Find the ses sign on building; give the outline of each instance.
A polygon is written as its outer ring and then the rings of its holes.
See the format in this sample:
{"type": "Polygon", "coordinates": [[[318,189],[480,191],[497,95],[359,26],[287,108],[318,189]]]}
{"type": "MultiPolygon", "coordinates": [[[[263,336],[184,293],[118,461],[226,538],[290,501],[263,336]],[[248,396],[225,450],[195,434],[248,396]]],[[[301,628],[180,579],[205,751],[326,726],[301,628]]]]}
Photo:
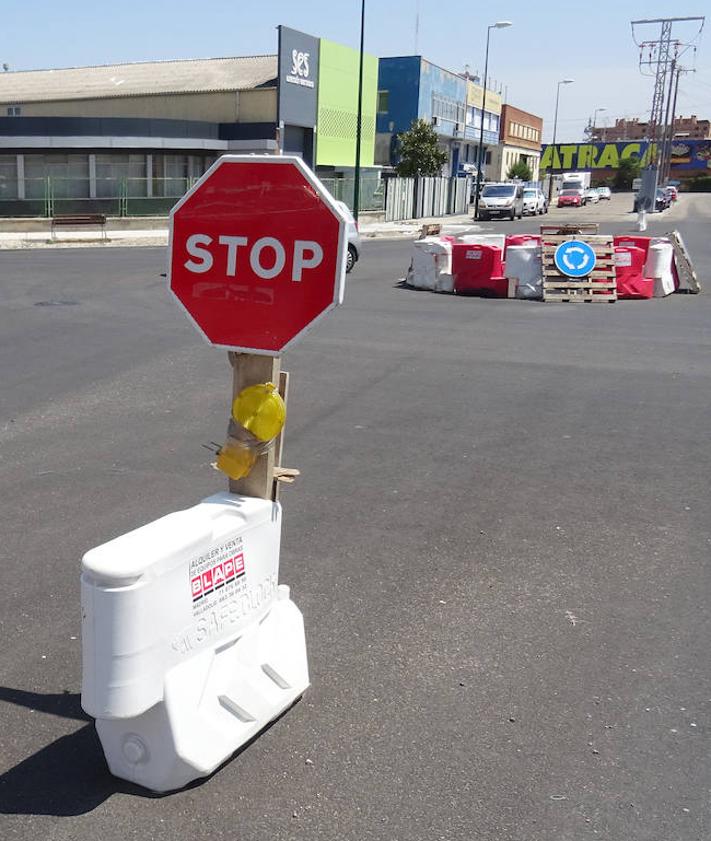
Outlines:
{"type": "Polygon", "coordinates": [[[312,55],[308,52],[300,51],[293,49],[291,55],[291,59],[292,65],[290,74],[286,74],[285,81],[288,83],[310,88],[315,88],[315,82],[310,78],[311,74],[310,60],[312,55]]]}
{"type": "Polygon", "coordinates": [[[301,154],[311,166],[314,162],[314,128],[317,122],[320,43],[318,38],[280,25],[279,32],[278,124],[281,136],[281,144],[284,152],[301,154]]]}

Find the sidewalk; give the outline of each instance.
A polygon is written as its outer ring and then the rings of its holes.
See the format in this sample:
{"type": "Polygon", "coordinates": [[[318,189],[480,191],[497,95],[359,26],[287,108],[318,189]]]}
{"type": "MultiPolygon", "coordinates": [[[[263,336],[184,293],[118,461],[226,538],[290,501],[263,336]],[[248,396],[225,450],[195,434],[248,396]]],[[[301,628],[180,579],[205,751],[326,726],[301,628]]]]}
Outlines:
{"type": "Polygon", "coordinates": [[[89,230],[61,231],[53,237],[49,229],[42,231],[35,230],[24,232],[15,231],[9,232],[0,232],[0,250],[54,248],[132,246],[168,246],[168,228],[151,230],[107,230],[105,235],[99,230],[89,230]]]}
{"type": "MultiPolygon", "coordinates": [[[[142,219],[126,220],[109,220],[105,234],[98,229],[78,230],[61,230],[52,235],[49,220],[27,220],[27,230],[0,231],[0,250],[38,248],[105,247],[146,246],[160,247],[168,244],[167,218],[153,228],[135,229],[128,227],[131,222],[140,226],[142,219]],[[122,226],[114,230],[114,224],[122,226]]],[[[459,215],[394,222],[373,221],[365,219],[360,222],[360,234],[363,239],[399,239],[414,238],[418,236],[424,224],[441,224],[444,232],[452,234],[480,230],[469,215],[459,215]]],[[[21,227],[21,220],[14,220],[13,227],[21,227]]]]}
{"type": "Polygon", "coordinates": [[[365,239],[372,238],[397,239],[402,238],[413,238],[418,237],[424,224],[438,224],[442,226],[442,233],[459,234],[467,232],[475,232],[481,230],[481,226],[474,222],[473,215],[466,214],[440,217],[431,217],[393,222],[379,222],[361,221],[359,228],[361,237],[365,239]]]}

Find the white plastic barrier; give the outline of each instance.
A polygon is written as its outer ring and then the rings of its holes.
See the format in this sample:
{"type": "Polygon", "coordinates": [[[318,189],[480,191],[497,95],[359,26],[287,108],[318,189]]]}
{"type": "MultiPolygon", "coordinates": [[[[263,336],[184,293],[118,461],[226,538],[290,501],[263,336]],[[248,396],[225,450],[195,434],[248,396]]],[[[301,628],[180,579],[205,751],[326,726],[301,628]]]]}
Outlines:
{"type": "Polygon", "coordinates": [[[644,270],[644,277],[654,278],[654,297],[664,297],[676,291],[672,269],[672,262],[674,254],[672,245],[668,242],[657,242],[650,245],[647,259],[644,270]]]}
{"type": "Polygon", "coordinates": [[[534,244],[509,246],[506,252],[505,273],[510,282],[510,286],[515,288],[515,297],[526,299],[537,299],[542,297],[542,248],[534,244]]]}
{"type": "Polygon", "coordinates": [[[436,279],[434,291],[442,293],[454,293],[454,278],[452,274],[443,272],[438,275],[436,279]]]}
{"type": "Polygon", "coordinates": [[[111,773],[155,791],[173,790],[213,771],[302,695],[309,683],[302,614],[289,597],[288,587],[278,585],[281,509],[279,503],[223,493],[208,498],[195,507],[169,515],[89,551],[83,559],[81,580],[83,669],[82,707],[93,716],[111,773]]]}
{"type": "Polygon", "coordinates": [[[502,254],[505,252],[505,235],[473,234],[458,236],[456,241],[466,244],[478,244],[494,246],[501,249],[502,254]]]}
{"type": "Polygon", "coordinates": [[[451,223],[443,222],[441,228],[441,236],[452,236],[456,238],[459,238],[465,235],[475,235],[479,229],[479,226],[472,223],[451,223]]]}
{"type": "Polygon", "coordinates": [[[414,247],[411,266],[407,279],[409,284],[415,288],[444,291],[441,287],[451,282],[446,278],[441,278],[441,275],[448,275],[451,279],[451,244],[447,241],[442,241],[437,238],[427,238],[414,241],[414,247]]]}

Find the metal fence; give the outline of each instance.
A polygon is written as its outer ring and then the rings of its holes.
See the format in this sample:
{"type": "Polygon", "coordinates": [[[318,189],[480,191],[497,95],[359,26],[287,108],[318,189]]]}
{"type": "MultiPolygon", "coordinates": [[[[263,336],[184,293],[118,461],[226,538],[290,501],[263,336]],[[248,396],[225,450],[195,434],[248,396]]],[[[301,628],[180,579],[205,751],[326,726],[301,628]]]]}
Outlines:
{"type": "MultiPolygon", "coordinates": [[[[383,211],[385,207],[385,192],[384,181],[376,174],[361,176],[359,207],[360,211],[383,211]]],[[[320,180],[335,199],[346,203],[351,210],[353,210],[355,177],[335,177],[321,176],[320,180]]]]}
{"type": "MultiPolygon", "coordinates": [[[[25,178],[22,198],[0,190],[0,217],[51,217],[62,214],[101,213],[116,217],[166,216],[174,205],[198,179],[189,177],[145,178],[97,178],[45,176],[41,178],[25,178]]],[[[361,180],[360,211],[384,212],[386,220],[391,221],[466,213],[468,208],[472,181],[470,177],[448,178],[441,177],[413,178],[392,177],[383,179],[377,174],[365,174],[361,180]]],[[[320,179],[335,198],[353,208],[354,178],[325,176],[320,179]]]]}
{"type": "Polygon", "coordinates": [[[392,178],[387,180],[385,207],[385,221],[395,221],[466,213],[469,207],[472,185],[471,176],[450,178],[442,177],[392,178]]]}
{"type": "Polygon", "coordinates": [[[414,218],[415,178],[406,177],[388,178],[386,184],[385,217],[386,221],[396,221],[414,218]]]}
{"type": "MultiPolygon", "coordinates": [[[[116,217],[139,216],[165,216],[197,179],[185,177],[151,178],[97,178],[93,180],[81,177],[68,178],[53,176],[47,176],[40,178],[24,178],[24,196],[8,195],[0,189],[0,217],[51,217],[59,214],[100,213],[116,217]]],[[[360,209],[364,211],[383,211],[385,204],[384,182],[376,175],[364,175],[361,180],[360,209]]],[[[344,201],[352,210],[354,193],[354,177],[321,177],[324,185],[337,200],[344,201]]]]}
{"type": "Polygon", "coordinates": [[[115,217],[138,216],[165,216],[197,179],[184,177],[152,178],[97,178],[91,181],[87,178],[70,178],[48,176],[41,178],[25,178],[24,183],[24,197],[7,197],[0,194],[0,217],[50,217],[63,214],[100,213],[115,217]]]}

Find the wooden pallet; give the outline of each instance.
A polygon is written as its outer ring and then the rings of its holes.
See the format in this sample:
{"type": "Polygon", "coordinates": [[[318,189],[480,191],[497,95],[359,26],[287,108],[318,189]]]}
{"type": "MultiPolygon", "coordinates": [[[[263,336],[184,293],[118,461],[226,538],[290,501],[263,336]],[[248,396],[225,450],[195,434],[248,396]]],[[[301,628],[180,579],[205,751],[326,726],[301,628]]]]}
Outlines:
{"type": "Polygon", "coordinates": [[[430,236],[439,236],[441,233],[441,229],[442,227],[440,223],[426,223],[421,226],[420,237],[419,235],[418,239],[423,239],[430,236]]]}
{"type": "Polygon", "coordinates": [[[617,290],[615,270],[613,237],[606,235],[579,235],[561,232],[544,234],[542,229],[543,293],[543,302],[573,302],[613,303],[617,301],[617,290]],[[579,279],[573,279],[560,273],[555,264],[555,251],[561,243],[578,239],[590,245],[596,256],[595,269],[586,277],[579,279]]]}
{"type": "Polygon", "coordinates": [[[701,291],[701,285],[698,279],[693,263],[680,233],[676,229],[666,235],[674,250],[677,269],[681,283],[681,288],[686,289],[689,293],[696,294],[701,291]]]}
{"type": "Polygon", "coordinates": [[[617,303],[617,292],[616,281],[611,282],[586,281],[569,281],[546,279],[543,283],[543,302],[559,302],[570,303],[581,302],[604,303],[617,303]]]}
{"type": "Polygon", "coordinates": [[[568,241],[577,240],[583,241],[590,245],[597,254],[601,249],[605,249],[609,250],[613,248],[613,238],[608,235],[593,235],[569,233],[565,234],[556,233],[544,234],[542,232],[541,237],[542,244],[549,244],[556,247],[561,244],[568,241]]]}
{"type": "Polygon", "coordinates": [[[549,224],[540,226],[540,234],[545,238],[551,235],[576,235],[571,238],[579,238],[582,234],[587,236],[597,234],[600,226],[596,223],[571,223],[569,224],[562,224],[555,225],[549,224]]]}

